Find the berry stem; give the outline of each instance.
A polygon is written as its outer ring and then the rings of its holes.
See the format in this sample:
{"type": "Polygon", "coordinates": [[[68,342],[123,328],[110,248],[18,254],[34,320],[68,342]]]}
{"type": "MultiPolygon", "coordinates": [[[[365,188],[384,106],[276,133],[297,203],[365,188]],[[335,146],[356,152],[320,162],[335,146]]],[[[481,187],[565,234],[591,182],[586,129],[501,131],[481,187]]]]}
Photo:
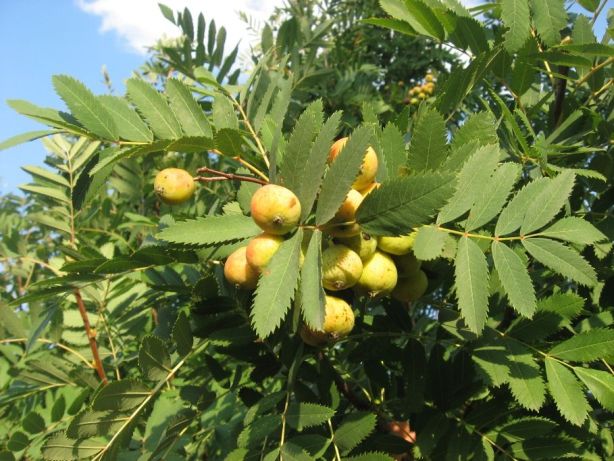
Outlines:
{"type": "Polygon", "coordinates": [[[238,175],[231,173],[227,173],[217,170],[206,167],[202,167],[197,170],[198,173],[205,173],[214,174],[218,176],[200,176],[194,177],[194,180],[200,182],[208,182],[228,180],[236,180],[255,183],[263,185],[269,184],[265,180],[249,176],[238,175]]]}

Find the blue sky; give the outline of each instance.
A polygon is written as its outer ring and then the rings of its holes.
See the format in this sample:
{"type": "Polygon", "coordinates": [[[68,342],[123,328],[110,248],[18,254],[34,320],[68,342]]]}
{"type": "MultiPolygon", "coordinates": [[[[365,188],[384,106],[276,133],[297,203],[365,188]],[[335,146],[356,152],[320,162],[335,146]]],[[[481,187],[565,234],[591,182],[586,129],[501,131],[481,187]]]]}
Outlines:
{"type": "MultiPolygon", "coordinates": [[[[159,33],[174,33],[173,26],[160,16],[156,0],[0,0],[0,53],[4,68],[0,74],[0,140],[28,131],[41,129],[45,127],[17,114],[4,103],[8,99],[25,99],[42,106],[62,108],[63,104],[53,91],[51,76],[60,73],[72,75],[82,81],[96,93],[106,93],[101,70],[106,65],[117,93],[124,93],[123,81],[146,59],[144,46],[151,43],[159,33]]],[[[236,43],[240,38],[244,46],[250,39],[241,35],[246,28],[238,20],[237,10],[246,10],[257,19],[265,19],[276,4],[281,4],[283,0],[228,0],[222,3],[208,0],[161,0],[176,10],[186,5],[194,12],[205,7],[205,17],[225,25],[229,32],[229,43],[236,43]]],[[[0,194],[18,191],[17,186],[28,181],[29,177],[19,166],[42,163],[45,155],[41,142],[31,142],[0,153],[0,194]]],[[[605,11],[596,25],[600,38],[605,28],[605,11]]],[[[474,0],[465,0],[465,3],[478,3],[474,0]]],[[[574,10],[589,14],[579,7],[574,10]]]]}
{"type": "MultiPolygon", "coordinates": [[[[27,99],[39,105],[58,108],[64,106],[53,90],[51,76],[58,73],[66,73],[75,76],[97,93],[105,92],[101,70],[105,63],[117,89],[123,91],[121,82],[130,75],[131,71],[143,62],[143,57],[130,49],[116,35],[99,33],[100,19],[94,15],[86,14],[70,1],[23,0],[0,2],[0,55],[3,61],[3,70],[0,74],[0,140],[27,131],[45,128],[41,125],[16,113],[5,104],[6,99],[27,99]]],[[[22,165],[41,163],[45,155],[41,142],[33,142],[0,152],[0,193],[15,191],[18,185],[28,181],[29,176],[18,168],[22,165]]]]}

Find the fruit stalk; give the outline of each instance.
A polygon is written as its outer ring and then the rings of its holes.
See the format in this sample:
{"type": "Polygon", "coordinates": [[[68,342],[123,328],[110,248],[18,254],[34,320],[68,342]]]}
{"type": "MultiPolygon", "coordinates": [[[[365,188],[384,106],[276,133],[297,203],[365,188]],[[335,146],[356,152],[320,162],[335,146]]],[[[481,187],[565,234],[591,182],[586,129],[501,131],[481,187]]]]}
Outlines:
{"type": "Polygon", "coordinates": [[[203,182],[207,182],[229,180],[236,180],[256,183],[258,184],[265,185],[269,183],[265,180],[249,176],[238,175],[231,173],[227,173],[217,170],[212,169],[207,167],[202,167],[197,170],[198,173],[203,173],[214,174],[218,176],[211,176],[207,177],[203,176],[198,176],[193,179],[196,181],[203,182]]]}

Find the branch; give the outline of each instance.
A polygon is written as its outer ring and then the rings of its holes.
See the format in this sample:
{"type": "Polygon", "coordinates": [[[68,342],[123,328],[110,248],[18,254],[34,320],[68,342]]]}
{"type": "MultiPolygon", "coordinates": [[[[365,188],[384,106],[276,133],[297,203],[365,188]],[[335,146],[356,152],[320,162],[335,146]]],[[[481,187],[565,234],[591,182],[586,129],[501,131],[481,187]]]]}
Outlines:
{"type": "Polygon", "coordinates": [[[202,167],[197,170],[198,173],[203,173],[214,174],[218,176],[198,176],[194,178],[195,181],[204,182],[208,182],[230,180],[234,180],[257,183],[257,184],[266,185],[269,183],[265,180],[249,176],[240,175],[229,173],[227,173],[207,167],[202,167]]]}
{"type": "Polygon", "coordinates": [[[88,315],[79,289],[75,289],[74,293],[79,311],[83,322],[86,334],[88,338],[94,361],[94,365],[100,379],[106,385],[108,382],[99,354],[95,334],[92,329],[90,324],[88,315]]]}
{"type": "Polygon", "coordinates": [[[203,349],[204,346],[208,344],[208,341],[203,341],[200,345],[195,348],[172,368],[164,379],[160,380],[143,401],[128,417],[125,423],[120,426],[110,440],[92,459],[94,461],[103,459],[104,456],[123,432],[157,394],[175,375],[177,372],[193,354],[203,349]]]}

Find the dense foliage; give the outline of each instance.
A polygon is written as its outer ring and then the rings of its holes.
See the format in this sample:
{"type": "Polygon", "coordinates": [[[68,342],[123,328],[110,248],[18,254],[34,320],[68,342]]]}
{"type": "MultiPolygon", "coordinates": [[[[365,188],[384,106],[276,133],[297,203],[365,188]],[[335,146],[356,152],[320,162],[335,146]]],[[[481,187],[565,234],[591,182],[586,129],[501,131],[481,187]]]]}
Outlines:
{"type": "Polygon", "coordinates": [[[162,13],[184,31],[182,40],[158,44],[140,73],[126,82],[126,96],[95,95],[72,76],[54,75],[53,87],[66,104],[67,111],[39,107],[27,101],[8,101],[16,111],[50,127],[4,141],[0,149],[40,138],[48,153],[44,167],[25,166],[33,181],[21,187],[24,196],[5,195],[0,202],[0,459],[183,460],[469,460],[608,459],[614,456],[613,422],[614,402],[614,254],[614,161],[612,157],[614,28],[597,38],[593,26],[608,1],[582,0],[583,14],[570,14],[564,0],[499,0],[468,10],[454,0],[380,0],[381,10],[369,1],[292,1],[264,26],[246,80],[236,64],[238,50],[225,50],[226,31],[211,21],[161,6],[162,13]],[[350,191],[368,145],[377,152],[379,187],[366,195],[356,214],[357,225],[372,238],[416,233],[412,249],[429,281],[426,294],[412,303],[350,289],[335,293],[352,306],[356,322],[350,334],[320,347],[304,343],[299,332],[322,327],[325,313],[321,253],[331,242],[329,223],[350,191]],[[300,226],[286,236],[253,290],[238,289],[224,278],[224,260],[261,231],[250,215],[252,195],[267,181],[291,189],[301,202],[300,226]],[[195,196],[181,205],[165,205],[153,189],[156,173],[171,166],[188,170],[198,181],[195,196]],[[405,105],[406,91],[430,71],[435,71],[438,89],[415,104],[405,105]],[[327,165],[328,149],[342,133],[350,139],[334,163],[327,165]],[[391,91],[406,70],[408,76],[402,95],[391,91]]]}

